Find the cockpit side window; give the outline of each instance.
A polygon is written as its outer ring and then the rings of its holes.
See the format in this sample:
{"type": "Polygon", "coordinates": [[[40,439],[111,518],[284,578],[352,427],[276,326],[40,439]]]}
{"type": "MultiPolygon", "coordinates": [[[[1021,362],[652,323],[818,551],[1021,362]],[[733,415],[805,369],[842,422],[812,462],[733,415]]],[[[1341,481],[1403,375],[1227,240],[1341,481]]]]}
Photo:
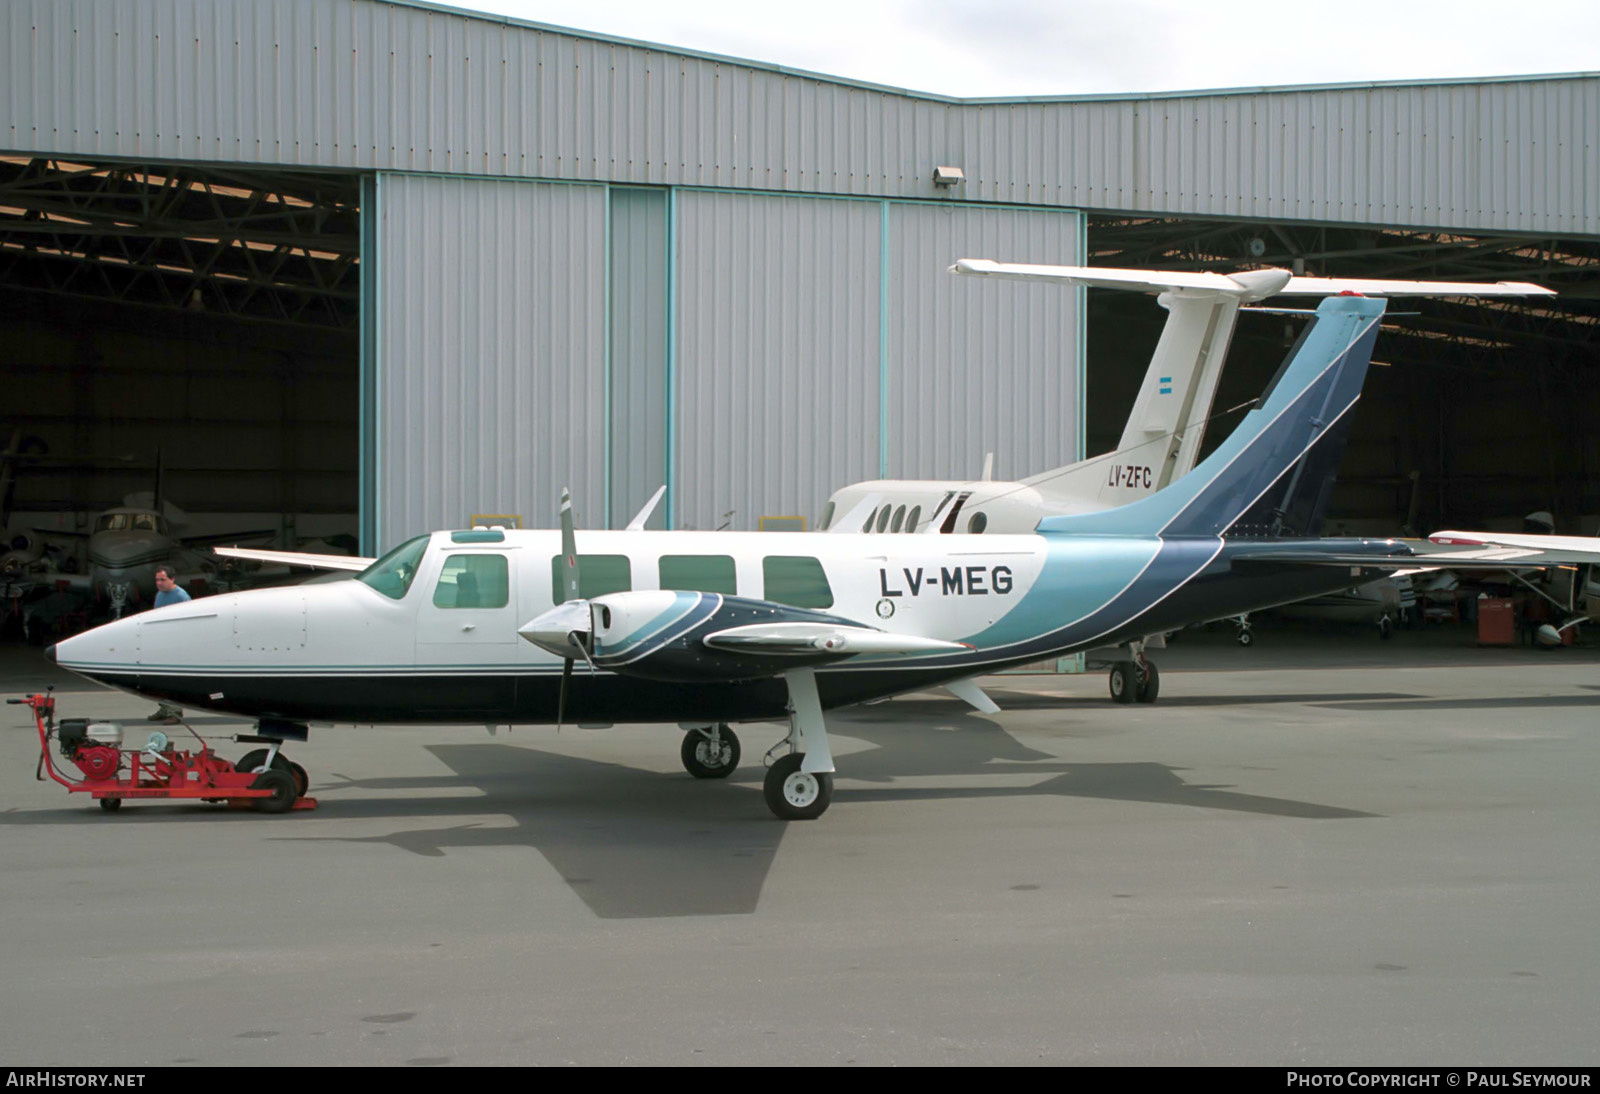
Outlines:
{"type": "Polygon", "coordinates": [[[507,556],[499,554],[455,554],[447,557],[434,591],[433,602],[436,607],[451,609],[481,608],[486,609],[504,608],[510,600],[507,556]]]}
{"type": "Polygon", "coordinates": [[[378,559],[370,566],[357,575],[357,579],[389,598],[399,600],[405,596],[411,585],[430,539],[427,534],[404,542],[378,559]]]}

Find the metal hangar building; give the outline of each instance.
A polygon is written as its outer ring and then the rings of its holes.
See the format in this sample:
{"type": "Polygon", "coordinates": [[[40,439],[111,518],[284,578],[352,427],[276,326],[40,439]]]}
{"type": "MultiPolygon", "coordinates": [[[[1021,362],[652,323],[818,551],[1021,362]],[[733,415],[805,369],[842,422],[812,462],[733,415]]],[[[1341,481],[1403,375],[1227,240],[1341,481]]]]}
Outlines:
{"type": "MultiPolygon", "coordinates": [[[[664,482],[669,491],[655,524],[755,528],[763,516],[815,516],[831,489],[859,478],[973,476],[991,450],[1002,478],[1037,472],[1114,443],[1163,316],[1151,300],[950,277],[953,259],[1216,269],[1279,265],[1314,274],[1537,280],[1561,292],[1553,304],[1429,302],[1386,326],[1336,507],[1349,524],[1470,523],[1550,507],[1566,531],[1594,532],[1600,245],[1600,75],[1021,100],[953,99],[402,0],[16,0],[3,8],[6,77],[0,81],[0,333],[6,395],[0,428],[58,459],[19,467],[11,508],[71,523],[148,484],[146,467],[161,448],[171,498],[195,514],[270,514],[288,540],[351,530],[370,554],[419,531],[493,516],[551,525],[560,487],[571,485],[582,524],[619,526],[664,482]]],[[[1281,318],[1241,320],[1219,408],[1256,394],[1293,334],[1281,318]]]]}

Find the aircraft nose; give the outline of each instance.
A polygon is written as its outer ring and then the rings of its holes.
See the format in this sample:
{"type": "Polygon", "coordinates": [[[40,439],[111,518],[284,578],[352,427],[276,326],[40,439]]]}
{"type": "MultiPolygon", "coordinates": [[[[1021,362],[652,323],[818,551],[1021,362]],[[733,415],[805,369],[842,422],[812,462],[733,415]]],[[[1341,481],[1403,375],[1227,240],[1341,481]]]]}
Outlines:
{"type": "Polygon", "coordinates": [[[44,650],[44,657],[48,660],[53,663],[56,661],[56,644],[52,644],[44,650]]]}

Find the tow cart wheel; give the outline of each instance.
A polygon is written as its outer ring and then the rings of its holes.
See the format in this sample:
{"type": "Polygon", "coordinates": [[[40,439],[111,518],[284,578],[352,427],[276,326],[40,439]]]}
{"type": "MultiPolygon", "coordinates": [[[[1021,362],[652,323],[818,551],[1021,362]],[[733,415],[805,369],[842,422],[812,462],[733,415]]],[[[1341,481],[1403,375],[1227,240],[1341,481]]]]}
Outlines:
{"type": "Polygon", "coordinates": [[[1136,696],[1138,703],[1155,703],[1159,694],[1159,672],[1155,663],[1148,661],[1144,664],[1136,696]]]}
{"type": "Polygon", "coordinates": [[[101,798],[99,801],[100,808],[104,811],[109,812],[114,812],[120,809],[124,801],[119,798],[101,798]]]}
{"type": "Polygon", "coordinates": [[[804,754],[790,753],[774,762],[767,771],[763,787],[764,796],[770,810],[781,820],[809,820],[821,816],[831,803],[832,775],[828,773],[806,773],[801,770],[804,754]]]}
{"type": "Polygon", "coordinates": [[[689,774],[698,779],[719,779],[728,777],[738,765],[741,755],[740,740],[726,724],[719,727],[718,743],[714,746],[707,732],[697,729],[686,731],[681,749],[682,763],[689,774]]]}
{"type": "Polygon", "coordinates": [[[272,791],[270,796],[251,799],[255,808],[263,813],[276,814],[287,812],[293,807],[296,797],[294,776],[289,772],[274,768],[258,775],[251,785],[251,789],[266,789],[272,791]]]}
{"type": "Polygon", "coordinates": [[[288,761],[288,769],[294,780],[296,788],[296,798],[302,798],[307,794],[309,786],[309,777],[305,768],[294,761],[288,761]]]}
{"type": "Polygon", "coordinates": [[[1135,671],[1131,662],[1118,662],[1110,669],[1109,680],[1110,698],[1118,703],[1130,703],[1134,701],[1137,688],[1135,671]]]}

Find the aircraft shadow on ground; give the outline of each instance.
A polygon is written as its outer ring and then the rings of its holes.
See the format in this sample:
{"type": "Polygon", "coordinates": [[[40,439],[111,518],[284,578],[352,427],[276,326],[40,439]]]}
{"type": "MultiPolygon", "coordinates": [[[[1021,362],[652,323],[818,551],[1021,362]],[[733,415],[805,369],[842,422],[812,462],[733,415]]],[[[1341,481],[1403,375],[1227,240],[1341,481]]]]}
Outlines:
{"type": "MultiPolygon", "coordinates": [[[[372,837],[290,833],[298,815],[269,819],[247,811],[212,810],[207,819],[273,824],[267,839],[387,845],[423,857],[444,856],[452,849],[511,847],[534,849],[549,862],[596,915],[603,918],[648,918],[752,913],[789,825],[772,819],[761,797],[760,734],[782,735],[778,726],[748,726],[745,764],[726,781],[695,780],[680,772],[665,773],[501,743],[442,744],[427,747],[451,772],[425,776],[364,778],[313,774],[312,793],[322,799],[312,821],[456,819],[437,828],[408,827],[372,837]],[[483,820],[486,815],[506,816],[511,824],[483,820]]],[[[1177,769],[1154,762],[1076,764],[1026,746],[993,722],[946,702],[928,702],[932,718],[913,701],[887,708],[858,708],[836,715],[837,733],[876,746],[840,756],[834,810],[869,803],[1033,797],[1084,798],[1152,803],[1304,819],[1349,819],[1373,815],[1339,807],[1240,793],[1227,786],[1188,784],[1177,769]],[[988,779],[988,786],[906,786],[927,777],[988,779]],[[1026,786],[995,786],[995,777],[1035,778],[1026,786]]],[[[0,825],[201,823],[198,805],[133,802],[111,819],[81,797],[59,809],[0,814],[0,825]]]]}

